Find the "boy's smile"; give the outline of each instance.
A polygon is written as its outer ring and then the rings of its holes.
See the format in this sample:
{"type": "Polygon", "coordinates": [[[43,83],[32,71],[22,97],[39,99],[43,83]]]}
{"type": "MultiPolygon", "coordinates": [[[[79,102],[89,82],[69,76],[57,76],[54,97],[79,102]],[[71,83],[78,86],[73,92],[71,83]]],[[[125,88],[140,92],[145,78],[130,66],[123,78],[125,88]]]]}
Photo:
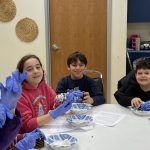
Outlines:
{"type": "Polygon", "coordinates": [[[70,71],[71,78],[77,80],[77,79],[81,79],[83,77],[83,73],[86,68],[85,64],[84,64],[78,60],[76,61],[78,62],[71,63],[69,67],[68,68],[69,72],[70,71]]]}
{"type": "Polygon", "coordinates": [[[144,90],[149,91],[150,89],[150,70],[148,69],[139,69],[136,74],[136,79],[139,84],[143,90],[146,89],[144,90]]]}

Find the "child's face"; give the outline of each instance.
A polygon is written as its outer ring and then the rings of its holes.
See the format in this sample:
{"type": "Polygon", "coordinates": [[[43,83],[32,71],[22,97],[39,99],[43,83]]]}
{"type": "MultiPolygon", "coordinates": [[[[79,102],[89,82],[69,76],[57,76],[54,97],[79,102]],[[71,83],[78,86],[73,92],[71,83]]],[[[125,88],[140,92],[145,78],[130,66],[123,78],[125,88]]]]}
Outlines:
{"type": "Polygon", "coordinates": [[[24,70],[26,70],[28,74],[26,80],[28,83],[35,87],[39,86],[38,85],[41,81],[43,77],[43,70],[38,60],[34,58],[31,58],[27,60],[24,65],[24,70]]]}
{"type": "Polygon", "coordinates": [[[139,86],[145,87],[149,87],[150,89],[150,69],[139,69],[138,71],[137,69],[136,78],[137,82],[141,85],[139,86]]]}
{"type": "Polygon", "coordinates": [[[70,65],[68,68],[69,72],[70,70],[71,78],[74,79],[81,79],[83,77],[83,73],[86,68],[85,64],[83,64],[79,59],[78,61],[71,64],[70,65]]]}

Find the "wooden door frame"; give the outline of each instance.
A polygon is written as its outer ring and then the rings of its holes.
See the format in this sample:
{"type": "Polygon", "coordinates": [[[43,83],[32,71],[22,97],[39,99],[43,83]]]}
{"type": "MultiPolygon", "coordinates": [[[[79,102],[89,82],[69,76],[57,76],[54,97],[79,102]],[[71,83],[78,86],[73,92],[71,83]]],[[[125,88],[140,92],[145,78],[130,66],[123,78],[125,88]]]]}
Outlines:
{"type": "Polygon", "coordinates": [[[46,38],[45,36],[46,44],[46,69],[45,67],[46,73],[46,80],[49,85],[51,85],[51,48],[50,37],[50,33],[49,35],[50,31],[50,22],[49,17],[50,19],[49,14],[49,1],[51,0],[44,0],[45,14],[45,32],[46,38]]]}

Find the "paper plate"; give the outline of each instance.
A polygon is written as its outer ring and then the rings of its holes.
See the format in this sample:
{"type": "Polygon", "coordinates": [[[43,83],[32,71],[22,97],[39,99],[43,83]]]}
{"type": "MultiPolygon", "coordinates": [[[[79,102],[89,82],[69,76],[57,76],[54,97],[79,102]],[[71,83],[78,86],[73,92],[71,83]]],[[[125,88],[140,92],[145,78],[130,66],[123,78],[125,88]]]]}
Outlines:
{"type": "Polygon", "coordinates": [[[141,116],[150,116],[150,111],[144,111],[136,109],[137,108],[130,107],[130,110],[135,114],[141,116]]]}
{"type": "Polygon", "coordinates": [[[85,103],[73,103],[71,108],[70,111],[75,114],[84,114],[88,112],[90,109],[91,111],[92,105],[85,103]]]}
{"type": "Polygon", "coordinates": [[[69,149],[74,145],[77,143],[77,139],[76,138],[71,136],[71,135],[64,133],[59,133],[61,134],[56,134],[48,136],[45,142],[53,149],[56,150],[64,150],[69,149]]]}
{"type": "Polygon", "coordinates": [[[72,124],[72,125],[77,127],[81,127],[89,125],[93,123],[93,117],[89,115],[81,114],[74,114],[76,115],[72,115],[70,116],[66,119],[68,123],[72,124]]]}

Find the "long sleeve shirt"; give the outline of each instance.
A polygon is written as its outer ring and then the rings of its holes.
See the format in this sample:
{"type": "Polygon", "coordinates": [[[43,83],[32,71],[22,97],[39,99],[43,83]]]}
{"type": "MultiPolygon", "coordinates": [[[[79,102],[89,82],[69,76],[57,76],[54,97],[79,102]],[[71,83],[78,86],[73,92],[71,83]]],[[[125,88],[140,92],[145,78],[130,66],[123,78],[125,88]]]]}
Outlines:
{"type": "Polygon", "coordinates": [[[49,110],[52,110],[59,105],[58,101],[55,99],[56,95],[55,91],[44,82],[46,81],[42,81],[37,88],[35,88],[30,85],[26,82],[23,83],[23,88],[22,95],[17,104],[17,107],[21,115],[22,119],[22,132],[29,132],[40,126],[37,124],[37,117],[47,114],[49,110]]]}
{"type": "Polygon", "coordinates": [[[140,98],[142,101],[146,101],[150,100],[150,91],[145,92],[145,91],[142,90],[140,86],[137,82],[135,76],[135,72],[133,71],[131,72],[126,76],[120,80],[119,79],[118,86],[119,84],[118,89],[114,94],[114,95],[118,103],[123,106],[128,107],[126,106],[131,106],[131,100],[136,97],[140,98]]]}
{"type": "Polygon", "coordinates": [[[89,92],[90,96],[92,97],[94,101],[93,106],[99,105],[104,103],[105,101],[104,95],[102,91],[103,90],[99,88],[95,80],[89,77],[84,75],[83,78],[82,78],[78,80],[74,80],[70,77],[72,76],[67,76],[63,78],[59,82],[57,86],[56,91],[57,94],[62,93],[64,93],[70,90],[74,89],[78,89],[85,92],[89,92]]]}

